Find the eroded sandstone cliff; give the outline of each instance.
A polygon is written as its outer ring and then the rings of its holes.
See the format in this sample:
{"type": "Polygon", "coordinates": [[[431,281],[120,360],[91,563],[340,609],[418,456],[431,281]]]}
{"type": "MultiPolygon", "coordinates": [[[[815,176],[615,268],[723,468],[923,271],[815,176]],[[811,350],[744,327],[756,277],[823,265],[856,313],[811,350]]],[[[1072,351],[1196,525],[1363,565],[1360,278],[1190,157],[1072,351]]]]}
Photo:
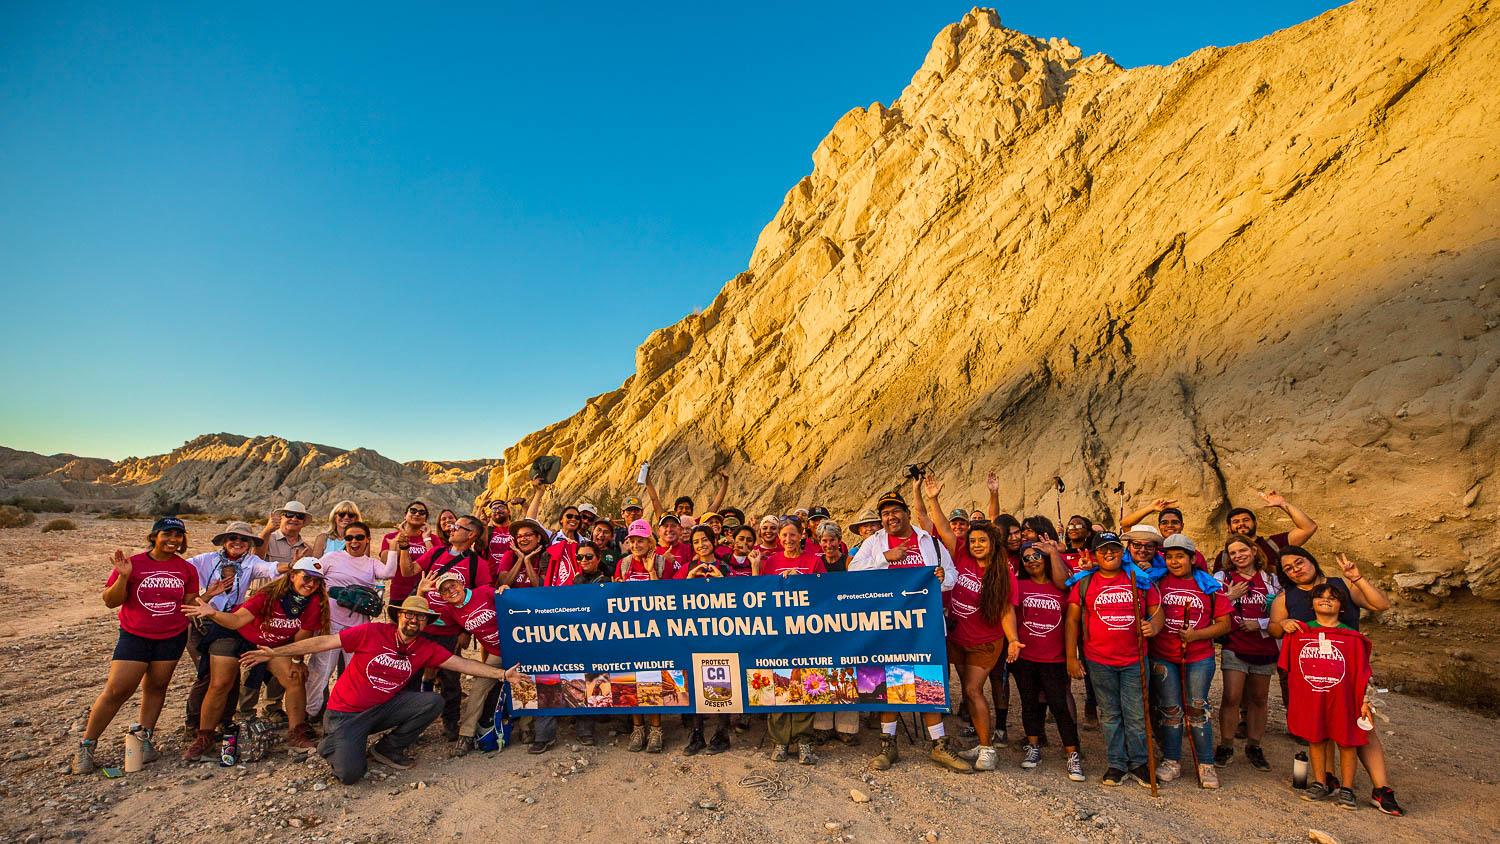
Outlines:
{"type": "Polygon", "coordinates": [[[1277,488],[1313,514],[1322,527],[1312,546],[1379,562],[1410,586],[1457,587],[1500,599],[1495,468],[1500,322],[1500,10],[1486,2],[1357,2],[1249,44],[1201,50],[1167,67],[1120,68],[1110,58],[1002,28],[996,12],[977,8],[942,31],[900,99],[848,112],[813,153],[814,170],[794,186],[756,244],[748,269],[728,282],[709,308],[651,334],[637,351],[636,374],[568,419],[524,438],[491,477],[487,496],[520,488],[531,457],[548,452],[565,458],[558,500],[618,494],[649,457],[672,494],[710,490],[709,471],[726,462],[733,477],[730,500],[753,512],[822,502],[842,514],[869,506],[910,461],[929,460],[946,482],[949,507],[980,503],[986,469],[1000,470],[1003,504],[1015,513],[1053,513],[1052,477],[1067,481],[1064,509],[1109,520],[1119,480],[1134,504],[1160,495],[1183,499],[1190,533],[1212,544],[1229,505],[1258,505],[1255,488],[1277,488]]]}

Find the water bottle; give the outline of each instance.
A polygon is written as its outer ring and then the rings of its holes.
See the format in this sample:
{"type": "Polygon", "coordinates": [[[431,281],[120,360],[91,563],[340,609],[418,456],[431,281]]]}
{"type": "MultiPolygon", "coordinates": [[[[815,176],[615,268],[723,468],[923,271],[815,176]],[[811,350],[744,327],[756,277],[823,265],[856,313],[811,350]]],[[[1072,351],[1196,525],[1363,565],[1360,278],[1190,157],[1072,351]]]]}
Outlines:
{"type": "Polygon", "coordinates": [[[1300,751],[1294,755],[1292,784],[1295,789],[1304,789],[1308,786],[1309,772],[1309,761],[1308,754],[1304,751],[1300,751]]]}
{"type": "Polygon", "coordinates": [[[220,762],[220,767],[234,767],[238,761],[238,742],[239,728],[237,724],[232,723],[224,729],[221,743],[220,762]]]}
{"type": "Polygon", "coordinates": [[[145,734],[141,724],[132,724],[125,735],[125,746],[124,769],[127,773],[139,772],[142,768],[144,763],[145,734]]]}
{"type": "Polygon", "coordinates": [[[646,483],[649,470],[649,461],[643,461],[638,472],[637,483],[639,485],[643,485],[646,483]]]}

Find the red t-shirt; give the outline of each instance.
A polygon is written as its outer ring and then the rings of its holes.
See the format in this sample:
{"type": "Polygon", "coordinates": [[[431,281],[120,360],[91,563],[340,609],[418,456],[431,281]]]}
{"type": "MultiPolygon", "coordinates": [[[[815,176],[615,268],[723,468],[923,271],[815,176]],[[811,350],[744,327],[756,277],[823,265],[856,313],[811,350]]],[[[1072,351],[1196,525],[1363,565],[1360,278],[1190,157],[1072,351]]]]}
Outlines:
{"type": "MultiPolygon", "coordinates": [[[[398,569],[397,574],[391,579],[388,592],[389,600],[392,604],[399,604],[415,590],[420,575],[408,576],[402,575],[398,569]]],[[[429,550],[444,544],[436,534],[427,535],[410,541],[409,554],[413,560],[418,559],[429,550]]],[[[383,537],[380,555],[383,562],[387,552],[394,546],[398,533],[392,530],[383,537]]]]}
{"type": "MultiPolygon", "coordinates": [[[[959,553],[953,557],[956,573],[954,585],[948,595],[948,615],[955,620],[955,625],[948,635],[949,640],[960,646],[974,646],[1003,639],[1005,634],[999,617],[992,623],[986,620],[980,608],[984,572],[969,553],[967,545],[961,543],[957,549],[959,553]]],[[[1009,601],[1012,606],[1016,605],[1018,598],[1018,589],[1015,574],[1006,565],[1006,574],[1009,580],[1009,601]]]]}
{"type": "Polygon", "coordinates": [[[913,567],[919,567],[928,565],[922,556],[918,544],[920,536],[914,532],[911,536],[903,539],[888,536],[888,550],[903,549],[904,556],[888,563],[888,568],[913,567]]]}
{"type": "MultiPolygon", "coordinates": [[[[512,547],[505,552],[495,566],[494,573],[498,581],[498,576],[514,569],[520,569],[514,581],[509,584],[511,588],[524,588],[541,585],[530,580],[516,548],[512,547]]],[[[548,552],[544,551],[540,557],[533,559],[532,564],[534,570],[539,579],[545,577],[549,559],[548,552]]]]}
{"type": "MultiPolygon", "coordinates": [[[[493,584],[493,571],[476,554],[473,558],[474,582],[470,582],[469,561],[461,559],[446,570],[459,575],[466,589],[472,589],[479,586],[488,586],[493,584]]],[[[415,561],[421,573],[436,572],[456,557],[451,548],[439,547],[430,550],[415,561]]],[[[456,635],[459,629],[439,617],[428,624],[424,631],[431,635],[456,635]]],[[[431,609],[438,613],[446,605],[437,590],[427,592],[425,596],[431,609]]]]}
{"type": "Polygon", "coordinates": [[[732,552],[721,557],[728,569],[728,576],[750,576],[752,572],[750,561],[748,557],[742,560],[737,558],[732,552]]]}
{"type": "MultiPolygon", "coordinates": [[[[1222,591],[1205,594],[1192,576],[1180,578],[1168,573],[1157,582],[1156,588],[1161,596],[1161,610],[1165,615],[1165,623],[1161,632],[1150,640],[1149,648],[1153,657],[1177,663],[1182,663],[1182,643],[1177,634],[1180,629],[1203,629],[1212,625],[1217,618],[1230,614],[1232,607],[1222,591]]],[[[1213,640],[1201,639],[1187,644],[1187,663],[1214,658],[1213,640]]]]}
{"type": "MultiPolygon", "coordinates": [[[[122,629],[137,636],[153,639],[167,639],[183,633],[188,628],[189,620],[181,611],[187,594],[199,592],[199,575],[189,562],[175,554],[165,561],[153,560],[147,551],[130,557],[131,571],[127,583],[125,601],[116,613],[122,629]]],[[[118,571],[111,570],[105,586],[110,586],[118,580],[118,571]]]]}
{"type": "Polygon", "coordinates": [[[648,567],[655,564],[654,557],[643,564],[633,555],[627,555],[617,563],[616,581],[640,581],[652,579],[648,567]]]}
{"type": "Polygon", "coordinates": [[[420,637],[404,647],[397,642],[395,624],[385,622],[372,622],[344,629],[338,633],[343,650],[352,654],[348,667],[339,677],[330,696],[328,707],[337,711],[353,713],[362,712],[392,699],[403,689],[414,673],[440,665],[453,655],[435,643],[420,637]]]}
{"type": "Polygon", "coordinates": [[[491,524],[490,528],[492,532],[486,550],[486,558],[493,566],[511,546],[513,539],[510,533],[508,524],[505,526],[497,527],[491,524]]]}
{"type": "Polygon", "coordinates": [[[242,604],[240,609],[248,610],[252,615],[252,620],[237,631],[246,641],[259,646],[276,647],[291,641],[300,630],[319,632],[322,626],[320,602],[314,597],[298,618],[288,618],[278,600],[272,608],[271,615],[263,622],[259,620],[259,614],[269,597],[267,593],[258,591],[242,604]]]}
{"type": "Polygon", "coordinates": [[[692,548],[686,543],[680,541],[669,547],[665,546],[656,546],[655,553],[660,556],[670,557],[676,561],[676,566],[673,570],[687,563],[693,556],[692,548]]]}
{"type": "Polygon", "coordinates": [[[458,608],[445,602],[437,610],[440,616],[447,624],[470,632],[479,642],[486,653],[500,656],[500,644],[496,612],[496,590],[488,585],[471,588],[468,602],[458,608]]]}
{"type": "Polygon", "coordinates": [[[1088,555],[1086,551],[1079,549],[1068,549],[1060,552],[1060,556],[1068,567],[1070,575],[1079,571],[1088,560],[1088,555]]]}
{"type": "Polygon", "coordinates": [[[562,539],[547,549],[548,561],[543,578],[543,586],[572,585],[575,575],[582,571],[576,560],[578,543],[570,540],[562,539]]]}
{"type": "Polygon", "coordinates": [[[1065,627],[1067,594],[1050,582],[1037,583],[1027,578],[1019,581],[1017,589],[1018,600],[1017,617],[1018,641],[1025,646],[1019,658],[1038,663],[1059,663],[1065,660],[1065,627]]]}
{"type": "Polygon", "coordinates": [[[1331,739],[1341,746],[1358,747],[1368,743],[1368,733],[1357,726],[1370,673],[1371,642],[1360,633],[1343,627],[1330,628],[1314,626],[1284,637],[1279,666],[1288,673],[1288,731],[1310,742],[1319,742],[1331,739]]]}
{"type": "MultiPolygon", "coordinates": [[[[1289,532],[1282,532],[1269,537],[1259,536],[1254,537],[1254,542],[1266,557],[1274,571],[1279,565],[1280,550],[1291,544],[1289,532]]],[[[1229,561],[1227,547],[1218,554],[1216,567],[1220,570],[1233,570],[1233,564],[1229,561]]]]}
{"type": "Polygon", "coordinates": [[[1271,591],[1264,573],[1258,572],[1248,579],[1236,572],[1224,572],[1227,587],[1239,583],[1249,583],[1249,589],[1237,602],[1231,602],[1231,631],[1228,635],[1225,648],[1242,657],[1246,655],[1263,658],[1278,656],[1277,640],[1259,631],[1247,632],[1240,628],[1241,621],[1268,618],[1267,608],[1271,591]]]}
{"type": "Polygon", "coordinates": [[[805,551],[795,557],[788,557],[783,551],[778,551],[762,562],[761,575],[826,573],[826,569],[823,559],[818,555],[805,551]]]}
{"type": "MultiPolygon", "coordinates": [[[[1096,571],[1085,580],[1073,585],[1068,597],[1069,604],[1079,604],[1083,614],[1083,650],[1086,659],[1106,666],[1121,667],[1136,664],[1140,658],[1137,647],[1139,632],[1136,622],[1136,589],[1130,578],[1122,572],[1109,579],[1096,571]],[[1087,584],[1087,596],[1080,594],[1080,586],[1087,584]]],[[[1154,587],[1140,592],[1141,614],[1147,617],[1160,602],[1159,594],[1154,587]]]]}

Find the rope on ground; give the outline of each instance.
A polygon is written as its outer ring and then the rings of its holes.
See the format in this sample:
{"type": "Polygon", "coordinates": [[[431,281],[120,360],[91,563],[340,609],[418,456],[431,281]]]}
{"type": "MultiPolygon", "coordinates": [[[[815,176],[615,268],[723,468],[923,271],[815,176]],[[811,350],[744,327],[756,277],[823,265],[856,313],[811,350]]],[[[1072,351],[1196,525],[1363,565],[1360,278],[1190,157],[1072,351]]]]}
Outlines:
{"type": "Polygon", "coordinates": [[[803,771],[791,770],[784,772],[768,772],[756,770],[739,780],[738,785],[743,788],[756,789],[764,800],[773,801],[787,799],[793,791],[802,789],[811,785],[811,776],[803,771]]]}

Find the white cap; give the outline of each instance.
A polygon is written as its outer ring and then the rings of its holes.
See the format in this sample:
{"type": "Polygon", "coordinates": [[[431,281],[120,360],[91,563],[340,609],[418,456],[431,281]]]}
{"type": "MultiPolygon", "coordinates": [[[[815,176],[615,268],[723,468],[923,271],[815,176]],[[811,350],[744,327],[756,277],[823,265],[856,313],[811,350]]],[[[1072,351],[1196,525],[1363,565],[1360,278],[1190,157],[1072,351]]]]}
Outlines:
{"type": "Polygon", "coordinates": [[[1188,552],[1190,556],[1196,552],[1196,546],[1192,539],[1182,533],[1178,533],[1166,538],[1162,551],[1178,549],[1188,552]]]}
{"type": "Polygon", "coordinates": [[[581,512],[588,512],[597,516],[598,512],[596,506],[588,502],[579,503],[576,508],[581,512]]]}
{"type": "Polygon", "coordinates": [[[306,516],[310,515],[304,504],[299,501],[291,500],[278,511],[284,513],[290,512],[306,516]]]}
{"type": "Polygon", "coordinates": [[[290,570],[295,571],[301,571],[319,578],[326,577],[323,565],[319,558],[311,557],[303,557],[295,562],[290,570]]]}

